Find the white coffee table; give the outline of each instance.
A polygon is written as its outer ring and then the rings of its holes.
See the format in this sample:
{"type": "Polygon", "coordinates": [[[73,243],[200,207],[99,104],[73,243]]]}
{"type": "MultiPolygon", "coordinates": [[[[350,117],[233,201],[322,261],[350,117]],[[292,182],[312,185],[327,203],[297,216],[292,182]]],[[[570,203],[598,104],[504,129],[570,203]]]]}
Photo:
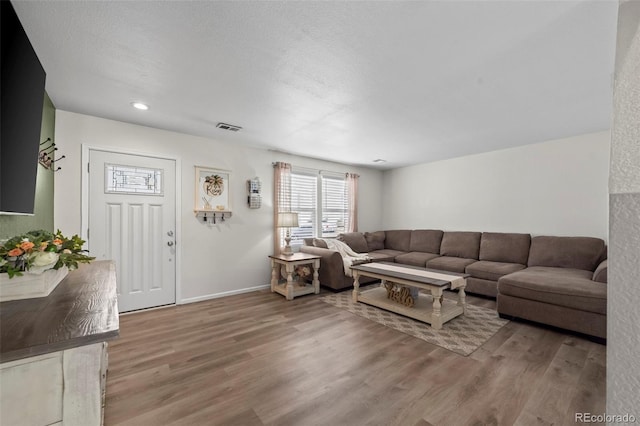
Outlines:
{"type": "Polygon", "coordinates": [[[358,265],[351,267],[354,280],[353,301],[364,303],[410,317],[429,324],[435,329],[441,329],[444,323],[460,315],[466,314],[465,290],[466,286],[466,280],[470,275],[417,267],[386,262],[377,262],[358,265]],[[389,299],[387,290],[385,286],[388,282],[410,287],[426,290],[431,296],[420,293],[413,306],[409,307],[389,299]],[[381,286],[361,292],[359,288],[359,276],[378,278],[382,280],[381,286]],[[447,289],[458,289],[458,301],[443,299],[443,292],[447,289]]]}

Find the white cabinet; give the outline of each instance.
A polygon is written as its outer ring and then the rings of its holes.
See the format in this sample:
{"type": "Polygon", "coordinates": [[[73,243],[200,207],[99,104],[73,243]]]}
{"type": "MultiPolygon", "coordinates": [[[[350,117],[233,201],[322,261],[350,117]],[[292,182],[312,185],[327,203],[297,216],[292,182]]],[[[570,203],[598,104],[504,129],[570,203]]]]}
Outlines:
{"type": "Polygon", "coordinates": [[[68,274],[48,296],[26,300],[7,301],[0,303],[0,397],[0,426],[34,425],[41,426],[56,424],[72,426],[97,426],[102,424],[107,362],[107,341],[119,336],[119,327],[115,265],[112,261],[96,261],[88,265],[83,265],[68,274]]]}
{"type": "Polygon", "coordinates": [[[102,424],[107,364],[107,342],[101,342],[0,364],[0,425],[34,425],[41,426],[55,424],[70,425],[97,426],[102,424]]]}

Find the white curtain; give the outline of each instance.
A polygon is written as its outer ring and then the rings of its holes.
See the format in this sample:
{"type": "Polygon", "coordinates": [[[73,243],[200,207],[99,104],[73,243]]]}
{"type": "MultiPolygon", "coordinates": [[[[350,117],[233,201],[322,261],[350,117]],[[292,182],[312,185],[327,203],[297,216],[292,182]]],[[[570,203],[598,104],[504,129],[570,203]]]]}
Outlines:
{"type": "Polygon", "coordinates": [[[282,249],[281,232],[281,228],[277,227],[279,212],[291,212],[291,165],[283,162],[276,162],[274,165],[274,219],[273,223],[274,233],[274,254],[280,254],[282,249]]]}
{"type": "Polygon", "coordinates": [[[346,232],[356,232],[358,229],[358,225],[357,221],[358,215],[357,201],[358,195],[358,183],[359,175],[351,173],[346,173],[346,184],[345,186],[346,190],[346,194],[348,214],[348,222],[346,228],[346,232]]]}

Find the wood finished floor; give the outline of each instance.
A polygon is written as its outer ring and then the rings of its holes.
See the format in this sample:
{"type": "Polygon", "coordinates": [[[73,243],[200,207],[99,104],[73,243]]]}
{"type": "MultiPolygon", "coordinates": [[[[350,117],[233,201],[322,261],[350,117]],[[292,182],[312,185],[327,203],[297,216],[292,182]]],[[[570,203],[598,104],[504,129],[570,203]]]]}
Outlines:
{"type": "MultiPolygon", "coordinates": [[[[513,320],[470,356],[464,357],[321,302],[315,294],[287,301],[281,296],[265,290],[197,303],[120,316],[120,338],[110,342],[105,418],[106,425],[332,425],[573,425],[575,412],[605,413],[605,346],[574,336],[513,320]]],[[[468,303],[495,308],[495,301],[468,296],[468,303]]]]}

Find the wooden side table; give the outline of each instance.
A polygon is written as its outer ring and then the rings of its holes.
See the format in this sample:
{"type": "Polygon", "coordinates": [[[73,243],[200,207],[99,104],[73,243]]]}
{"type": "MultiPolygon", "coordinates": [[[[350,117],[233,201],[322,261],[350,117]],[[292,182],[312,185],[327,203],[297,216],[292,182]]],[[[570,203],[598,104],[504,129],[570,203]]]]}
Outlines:
{"type": "Polygon", "coordinates": [[[295,297],[302,295],[314,293],[318,294],[320,290],[319,286],[318,271],[320,267],[320,256],[303,253],[295,253],[292,255],[286,256],[281,254],[279,255],[270,255],[272,269],[271,282],[271,291],[276,292],[285,296],[287,300],[291,300],[295,297]],[[307,285],[293,282],[293,273],[296,266],[306,264],[312,265],[313,269],[313,276],[312,285],[307,285]],[[287,273],[287,283],[279,284],[280,269],[279,265],[284,265],[287,273]]]}

